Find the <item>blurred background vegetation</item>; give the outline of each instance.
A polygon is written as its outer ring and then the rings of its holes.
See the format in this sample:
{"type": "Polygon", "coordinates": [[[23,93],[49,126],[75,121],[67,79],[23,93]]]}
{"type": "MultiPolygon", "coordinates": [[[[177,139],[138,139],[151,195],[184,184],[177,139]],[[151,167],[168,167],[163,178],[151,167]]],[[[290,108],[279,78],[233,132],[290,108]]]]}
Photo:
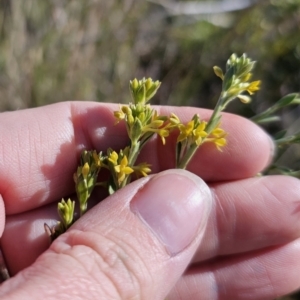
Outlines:
{"type": "MultiPolygon", "coordinates": [[[[0,111],[14,110],[38,106],[66,100],[89,100],[105,102],[125,102],[129,101],[128,82],[132,78],[151,77],[164,82],[153,102],[164,105],[186,105],[213,108],[221,89],[220,79],[215,76],[212,69],[215,64],[224,68],[227,58],[234,52],[240,55],[245,52],[253,59],[258,61],[254,78],[263,80],[262,88],[250,105],[242,105],[237,101],[230,105],[229,111],[250,117],[262,111],[288,93],[300,91],[300,0],[272,0],[268,1],[232,0],[191,1],[163,0],[142,1],[134,0],[25,0],[0,0],[0,111]]],[[[274,133],[285,128],[290,133],[298,132],[300,111],[298,107],[291,107],[280,112],[281,120],[265,127],[269,132],[274,133]]],[[[292,169],[300,169],[299,148],[293,146],[279,156],[278,162],[292,169]]]]}

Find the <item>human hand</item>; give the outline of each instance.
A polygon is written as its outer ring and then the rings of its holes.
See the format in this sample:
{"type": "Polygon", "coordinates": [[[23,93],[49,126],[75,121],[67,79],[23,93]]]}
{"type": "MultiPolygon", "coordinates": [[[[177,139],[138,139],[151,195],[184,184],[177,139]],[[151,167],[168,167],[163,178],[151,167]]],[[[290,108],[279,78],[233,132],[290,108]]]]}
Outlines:
{"type": "MultiPolygon", "coordinates": [[[[2,113],[0,120],[1,142],[0,193],[2,197],[0,216],[1,247],[12,277],[0,286],[0,299],[164,299],[168,294],[168,299],[270,299],[292,291],[299,287],[300,264],[298,254],[300,250],[299,235],[300,231],[299,212],[300,185],[297,179],[282,176],[253,177],[268,164],[272,155],[272,147],[268,136],[254,124],[247,120],[234,115],[223,114],[222,126],[228,133],[228,143],[223,152],[219,152],[211,145],[203,145],[193,159],[189,170],[197,175],[181,170],[170,170],[138,180],[98,204],[74,224],[68,232],[61,236],[50,245],[43,229],[43,223],[54,224],[57,202],[63,196],[68,196],[75,192],[72,175],[76,168],[81,150],[86,149],[106,150],[109,146],[115,149],[125,146],[128,140],[123,125],[114,126],[112,111],[117,109],[117,105],[80,102],[64,103],[22,111],[2,113]],[[209,184],[210,190],[200,177],[209,184]],[[4,230],[4,216],[7,224],[4,230]]],[[[147,145],[140,158],[152,164],[154,174],[173,167],[174,141],[168,140],[165,146],[155,139],[147,145]]],[[[187,121],[197,111],[202,118],[207,118],[211,112],[207,110],[190,108],[160,107],[161,114],[176,113],[182,121],[187,121]]],[[[100,191],[96,198],[104,197],[100,191]]]]}

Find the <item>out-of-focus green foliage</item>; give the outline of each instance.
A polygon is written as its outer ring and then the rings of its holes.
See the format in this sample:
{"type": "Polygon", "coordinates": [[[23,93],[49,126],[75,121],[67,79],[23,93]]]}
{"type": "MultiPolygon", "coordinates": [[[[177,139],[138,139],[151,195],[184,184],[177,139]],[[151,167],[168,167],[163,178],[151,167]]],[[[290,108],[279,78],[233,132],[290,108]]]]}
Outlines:
{"type": "MultiPolygon", "coordinates": [[[[33,0],[22,1],[14,0],[0,1],[0,88],[1,110],[14,109],[73,99],[123,102],[123,96],[128,94],[128,80],[134,77],[150,76],[163,82],[162,88],[155,102],[162,104],[189,105],[212,107],[220,89],[220,83],[212,71],[212,65],[223,65],[232,52],[239,54],[245,52],[258,62],[256,75],[263,81],[263,87],[254,105],[248,109],[248,114],[256,113],[287,93],[299,90],[300,44],[299,34],[300,14],[300,4],[299,0],[279,1],[261,1],[243,10],[225,13],[190,15],[180,14],[174,15],[162,5],[152,2],[132,0],[119,1],[115,0],[106,1],[102,0],[45,1],[33,0]]],[[[209,3],[209,1],[194,1],[195,5],[199,3],[209,3]]]]}
{"type": "Polygon", "coordinates": [[[1,2],[0,22],[1,26],[0,49],[0,89],[1,109],[13,109],[34,106],[71,99],[84,99],[106,101],[119,101],[119,97],[125,90],[128,95],[128,82],[135,72],[135,67],[139,49],[143,47],[142,34],[140,29],[143,25],[141,16],[146,13],[147,5],[142,5],[132,1],[41,1],[37,0],[21,1],[9,0],[1,2]]]}

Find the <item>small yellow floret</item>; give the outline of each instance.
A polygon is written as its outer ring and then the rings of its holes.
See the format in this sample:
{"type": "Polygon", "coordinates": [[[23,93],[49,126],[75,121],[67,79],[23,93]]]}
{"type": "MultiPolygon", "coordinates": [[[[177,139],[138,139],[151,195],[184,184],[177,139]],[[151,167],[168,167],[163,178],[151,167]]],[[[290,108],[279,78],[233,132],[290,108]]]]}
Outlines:
{"type": "Polygon", "coordinates": [[[125,180],[125,175],[131,174],[131,173],[135,171],[130,167],[128,165],[128,160],[126,156],[124,156],[121,161],[120,163],[121,164],[114,167],[116,174],[117,172],[118,182],[120,183],[125,180]]]}
{"type": "Polygon", "coordinates": [[[226,146],[227,142],[226,138],[227,134],[223,129],[219,127],[219,123],[212,131],[208,138],[205,139],[205,142],[210,142],[214,143],[219,151],[222,151],[222,147],[226,146]]]}
{"type": "Polygon", "coordinates": [[[169,135],[169,130],[164,128],[160,129],[158,129],[157,133],[161,138],[161,139],[164,146],[166,142],[165,137],[168,137],[169,135]]]}
{"type": "Polygon", "coordinates": [[[212,136],[217,138],[224,137],[228,134],[223,130],[223,129],[219,127],[219,123],[212,131],[211,134],[212,136]]]}
{"type": "Polygon", "coordinates": [[[116,124],[125,119],[126,116],[124,112],[120,109],[119,111],[114,111],[114,116],[116,119],[115,125],[116,124]]]}
{"type": "Polygon", "coordinates": [[[140,165],[134,167],[134,170],[137,175],[147,176],[151,171],[150,167],[151,165],[146,163],[143,163],[139,164],[140,165]]]}
{"type": "Polygon", "coordinates": [[[207,137],[208,134],[207,133],[205,130],[207,123],[208,122],[202,121],[193,131],[193,133],[196,145],[199,146],[202,142],[203,138],[207,137]]]}
{"type": "Polygon", "coordinates": [[[192,120],[185,125],[183,124],[179,124],[178,127],[180,131],[180,133],[177,139],[177,142],[180,142],[186,139],[192,135],[194,128],[194,121],[192,120]]]}
{"type": "Polygon", "coordinates": [[[259,79],[258,81],[254,81],[250,83],[246,90],[247,90],[247,91],[250,95],[254,94],[254,92],[259,90],[260,89],[260,85],[261,81],[259,79]]]}
{"type": "Polygon", "coordinates": [[[216,146],[218,150],[222,152],[222,147],[226,146],[227,142],[225,138],[216,138],[214,141],[214,143],[216,146]]]}
{"type": "Polygon", "coordinates": [[[110,154],[110,155],[108,159],[113,165],[117,165],[118,158],[118,154],[114,151],[111,153],[110,154]]]}

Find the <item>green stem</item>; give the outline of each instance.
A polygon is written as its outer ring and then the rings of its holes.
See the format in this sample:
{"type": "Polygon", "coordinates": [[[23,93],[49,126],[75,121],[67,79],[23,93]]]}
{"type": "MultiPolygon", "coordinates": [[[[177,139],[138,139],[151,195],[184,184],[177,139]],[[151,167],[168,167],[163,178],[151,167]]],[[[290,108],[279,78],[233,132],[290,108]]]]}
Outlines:
{"type": "Polygon", "coordinates": [[[206,127],[206,131],[208,135],[210,134],[217,124],[215,123],[219,122],[220,117],[221,115],[220,114],[225,108],[229,102],[236,98],[236,96],[231,96],[227,95],[227,93],[222,91],[222,92],[218,100],[214,110],[210,118],[206,127]]]}
{"type": "Polygon", "coordinates": [[[138,156],[140,152],[140,142],[136,142],[136,143],[131,145],[129,153],[128,161],[128,165],[131,166],[133,166],[135,163],[138,156]]]}
{"type": "MultiPolygon", "coordinates": [[[[138,141],[130,146],[130,149],[128,157],[128,164],[129,166],[133,166],[135,163],[137,158],[140,151],[140,144],[138,141]]],[[[127,185],[130,178],[130,176],[131,178],[130,173],[122,182],[119,187],[120,188],[121,188],[127,185]]]]}
{"type": "Polygon", "coordinates": [[[198,147],[196,144],[192,144],[181,160],[177,166],[177,168],[182,169],[186,169],[186,168],[196,151],[197,151],[198,147]]]}

